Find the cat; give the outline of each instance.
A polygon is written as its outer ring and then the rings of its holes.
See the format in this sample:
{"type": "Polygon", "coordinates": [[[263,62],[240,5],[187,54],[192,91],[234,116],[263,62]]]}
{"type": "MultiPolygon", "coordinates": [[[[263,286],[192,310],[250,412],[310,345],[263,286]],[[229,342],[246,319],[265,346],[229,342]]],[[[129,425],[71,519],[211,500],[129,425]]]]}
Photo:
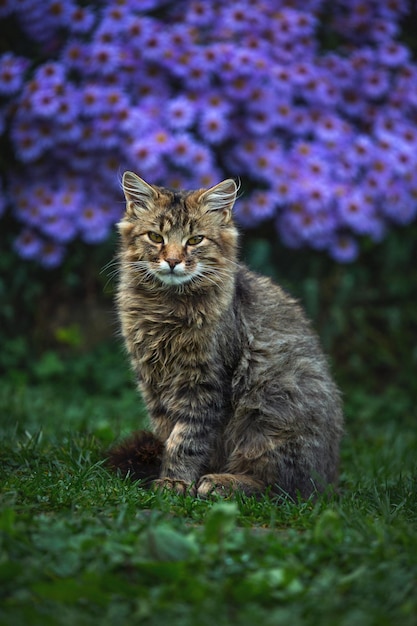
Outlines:
{"type": "Polygon", "coordinates": [[[337,482],[339,451],[343,422],[340,393],[332,379],[318,340],[297,301],[269,279],[253,273],[237,260],[238,232],[231,213],[239,190],[234,180],[228,179],[208,189],[177,191],[149,184],[132,172],[124,172],[122,183],[127,209],[118,226],[121,238],[119,258],[120,268],[117,303],[122,333],[137,381],[149,413],[152,431],[139,433],[110,451],[109,464],[134,478],[148,478],[156,488],[164,488],[205,498],[213,494],[228,496],[236,492],[257,496],[267,491],[295,498],[308,498],[337,482]]]}

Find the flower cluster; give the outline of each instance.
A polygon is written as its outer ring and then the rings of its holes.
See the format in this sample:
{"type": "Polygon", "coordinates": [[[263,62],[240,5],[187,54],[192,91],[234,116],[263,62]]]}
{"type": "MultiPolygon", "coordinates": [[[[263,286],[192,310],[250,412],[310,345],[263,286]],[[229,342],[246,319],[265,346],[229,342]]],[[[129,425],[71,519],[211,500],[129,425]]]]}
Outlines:
{"type": "Polygon", "coordinates": [[[97,0],[79,4],[74,0],[3,0],[0,6],[0,20],[20,30],[20,37],[10,37],[10,50],[0,55],[0,134],[12,153],[3,169],[3,185],[0,189],[0,214],[8,204],[23,227],[14,244],[20,255],[51,267],[59,264],[69,243],[78,237],[91,244],[105,240],[123,208],[119,180],[121,172],[130,168],[152,183],[187,188],[209,186],[228,176],[240,177],[246,192],[236,208],[239,221],[249,228],[271,218],[284,245],[296,248],[306,246],[325,251],[340,263],[355,259],[362,235],[378,241],[393,224],[407,225],[417,217],[417,67],[408,48],[401,43],[400,29],[410,8],[407,0],[266,0],[237,0],[231,3],[200,0],[97,0]]]}

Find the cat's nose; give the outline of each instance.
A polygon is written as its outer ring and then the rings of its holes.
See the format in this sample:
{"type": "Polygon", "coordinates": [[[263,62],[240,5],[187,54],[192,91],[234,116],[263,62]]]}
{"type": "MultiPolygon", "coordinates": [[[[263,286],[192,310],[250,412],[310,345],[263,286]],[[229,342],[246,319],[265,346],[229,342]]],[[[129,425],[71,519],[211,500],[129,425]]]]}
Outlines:
{"type": "Polygon", "coordinates": [[[176,258],[167,258],[165,259],[169,266],[171,270],[171,271],[175,269],[176,265],[178,265],[181,261],[180,259],[176,258]]]}

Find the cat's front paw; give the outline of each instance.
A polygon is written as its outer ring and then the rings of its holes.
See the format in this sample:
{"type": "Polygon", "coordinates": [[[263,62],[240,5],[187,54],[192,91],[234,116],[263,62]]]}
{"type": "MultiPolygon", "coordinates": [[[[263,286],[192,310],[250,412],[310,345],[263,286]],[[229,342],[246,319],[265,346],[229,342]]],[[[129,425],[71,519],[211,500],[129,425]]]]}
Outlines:
{"type": "Polygon", "coordinates": [[[183,480],[167,478],[161,478],[153,481],[153,488],[157,490],[163,490],[172,491],[180,495],[185,495],[189,493],[193,495],[193,488],[191,483],[183,480]]]}
{"type": "Polygon", "coordinates": [[[215,474],[208,474],[201,478],[197,486],[197,496],[205,499],[214,496],[229,497],[235,490],[234,480],[230,480],[229,475],[215,474]]]}
{"type": "Polygon", "coordinates": [[[224,497],[228,497],[237,492],[250,496],[259,494],[264,486],[260,481],[245,475],[237,475],[226,473],[221,474],[208,474],[202,477],[198,483],[196,491],[197,495],[202,498],[208,498],[214,495],[224,497]]]}

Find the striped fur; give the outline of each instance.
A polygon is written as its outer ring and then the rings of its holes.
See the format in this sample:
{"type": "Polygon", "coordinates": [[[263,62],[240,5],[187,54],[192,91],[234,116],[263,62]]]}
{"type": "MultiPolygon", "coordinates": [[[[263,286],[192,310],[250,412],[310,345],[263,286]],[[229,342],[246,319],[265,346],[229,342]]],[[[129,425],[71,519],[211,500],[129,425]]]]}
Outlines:
{"type": "Polygon", "coordinates": [[[238,234],[231,216],[237,190],[233,180],[227,180],[209,190],[178,192],[149,185],[133,173],[126,172],[123,179],[127,210],[119,226],[121,238],[119,283],[117,301],[122,331],[139,387],[147,405],[154,436],[164,444],[158,485],[181,491],[190,490],[203,498],[211,493],[230,494],[233,490],[255,495],[269,488],[274,492],[305,497],[337,481],[339,449],[342,427],[340,394],[332,379],[317,339],[297,302],[267,278],[256,275],[237,261],[238,234]]]}

